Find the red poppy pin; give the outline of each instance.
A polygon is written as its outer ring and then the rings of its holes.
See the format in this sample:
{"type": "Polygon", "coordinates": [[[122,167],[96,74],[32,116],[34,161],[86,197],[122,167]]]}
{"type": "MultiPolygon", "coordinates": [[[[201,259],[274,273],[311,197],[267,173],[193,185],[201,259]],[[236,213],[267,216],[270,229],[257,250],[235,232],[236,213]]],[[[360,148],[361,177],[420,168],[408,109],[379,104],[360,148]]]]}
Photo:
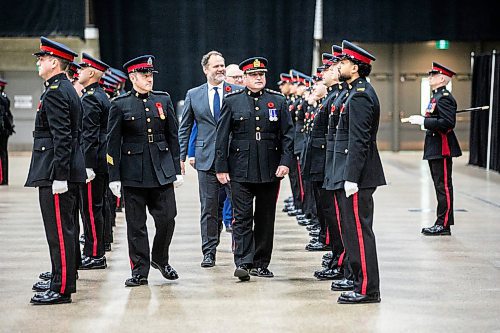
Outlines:
{"type": "Polygon", "coordinates": [[[225,89],[226,92],[231,92],[231,90],[232,90],[230,86],[226,86],[225,89]]]}
{"type": "Polygon", "coordinates": [[[268,102],[267,105],[269,108],[273,108],[275,106],[273,102],[268,102]]]}

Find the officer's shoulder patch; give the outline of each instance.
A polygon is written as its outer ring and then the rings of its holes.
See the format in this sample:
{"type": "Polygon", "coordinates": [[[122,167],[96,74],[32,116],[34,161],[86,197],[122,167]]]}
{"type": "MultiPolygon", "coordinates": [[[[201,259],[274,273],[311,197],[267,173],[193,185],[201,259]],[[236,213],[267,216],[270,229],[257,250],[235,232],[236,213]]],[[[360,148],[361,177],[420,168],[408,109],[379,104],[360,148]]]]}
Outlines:
{"type": "Polygon", "coordinates": [[[279,95],[284,97],[285,96],[281,93],[277,91],[267,88],[265,88],[266,91],[272,94],[279,95]]]}
{"type": "Polygon", "coordinates": [[[163,95],[170,96],[167,92],[163,91],[152,91],[153,94],[159,95],[163,95]]]}
{"type": "Polygon", "coordinates": [[[52,83],[49,87],[50,90],[55,90],[59,88],[60,82],[59,80],[58,82],[56,82],[52,83]]]}
{"type": "Polygon", "coordinates": [[[129,91],[130,92],[126,92],[126,93],[115,97],[111,99],[111,101],[115,101],[126,97],[130,96],[131,92],[129,91]]]}
{"type": "Polygon", "coordinates": [[[235,95],[240,94],[244,92],[244,89],[237,89],[235,90],[234,90],[230,92],[228,92],[225,96],[225,97],[229,97],[235,95]]]}

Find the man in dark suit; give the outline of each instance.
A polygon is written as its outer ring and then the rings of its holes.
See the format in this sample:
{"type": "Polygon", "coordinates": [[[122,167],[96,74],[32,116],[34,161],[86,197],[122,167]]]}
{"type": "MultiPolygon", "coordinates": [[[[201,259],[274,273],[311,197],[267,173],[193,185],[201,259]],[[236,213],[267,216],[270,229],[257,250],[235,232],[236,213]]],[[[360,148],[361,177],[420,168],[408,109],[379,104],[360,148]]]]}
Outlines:
{"type": "Polygon", "coordinates": [[[418,115],[409,116],[409,123],[422,126],[427,130],[425,138],[424,153],[423,159],[428,161],[434,185],[438,203],[437,208],[437,218],[433,226],[422,229],[422,234],[427,236],[444,235],[451,235],[451,227],[454,223],[453,202],[452,165],[452,158],[457,157],[462,155],[458,141],[453,130],[456,123],[456,115],[457,105],[455,100],[451,93],[446,89],[446,85],[450,82],[455,72],[439,63],[433,62],[432,70],[429,73],[429,83],[432,90],[432,96],[426,111],[425,117],[418,115]]]}
{"type": "Polygon", "coordinates": [[[45,90],[42,95],[38,106],[35,120],[34,143],[29,173],[25,186],[30,187],[38,187],[40,206],[50,251],[52,267],[51,280],[38,282],[33,286],[34,290],[46,290],[34,295],[30,302],[34,304],[54,304],[71,302],[71,294],[76,292],[76,279],[77,271],[75,253],[76,236],[75,229],[75,220],[79,185],[86,180],[84,159],[80,144],[82,109],[79,97],[66,75],[65,70],[78,54],[61,44],[41,36],[40,51],[36,53],[39,76],[44,79],[45,90]]]}
{"type": "Polygon", "coordinates": [[[339,67],[340,81],[345,81],[349,88],[348,96],[341,111],[334,148],[333,179],[335,194],[340,207],[342,232],[344,244],[354,276],[354,290],[343,292],[338,299],[338,303],[365,303],[380,302],[379,276],[375,237],[372,229],[373,219],[373,194],[378,186],[386,184],[382,166],[376,143],[380,114],[380,105],[375,91],[366,78],[371,73],[371,61],[376,59],[365,50],[347,41],[343,41],[343,58],[339,67]]]}
{"type": "Polygon", "coordinates": [[[239,65],[244,74],[246,87],[227,96],[217,128],[215,167],[218,179],[222,184],[231,183],[234,214],[233,235],[235,270],[234,275],[243,281],[248,281],[251,275],[270,278],[275,275],[267,268],[270,263],[273,245],[275,214],[280,181],[288,173],[293,157],[293,125],[283,94],[264,88],[266,84],[267,59],[260,57],[246,59],[239,65]]]}
{"type": "Polygon", "coordinates": [[[216,248],[219,243],[220,235],[223,226],[222,219],[223,202],[219,204],[219,194],[220,184],[217,179],[214,166],[215,154],[216,126],[220,116],[221,106],[225,95],[238,87],[225,82],[225,64],[224,59],[218,51],[212,51],[203,56],[201,64],[208,82],[187,91],[179,132],[181,168],[184,175],[185,163],[190,135],[195,121],[198,131],[195,146],[195,167],[198,172],[199,192],[201,208],[201,214],[200,218],[203,259],[201,263],[201,267],[214,267],[216,259],[216,248]]]}
{"type": "Polygon", "coordinates": [[[124,64],[133,86],[131,91],[114,99],[111,104],[108,126],[107,160],[109,172],[109,187],[116,197],[120,197],[122,184],[126,207],[127,235],[132,276],[124,282],[126,286],[133,287],[148,284],[149,265],[159,270],[165,279],[172,280],[178,279],[178,274],[169,263],[169,248],[175,227],[176,205],[174,187],[180,186],[183,182],[180,168],[177,120],[170,97],[166,92],[153,91],[153,75],[156,71],[153,66],[154,56],[145,55],[133,59],[124,64]],[[156,230],[150,257],[150,252],[146,222],[146,206],[154,219],[156,230]]]}
{"type": "Polygon", "coordinates": [[[4,91],[7,81],[0,79],[0,185],[8,185],[8,137],[15,133],[14,128],[13,116],[10,110],[10,101],[5,92],[4,91]]]}

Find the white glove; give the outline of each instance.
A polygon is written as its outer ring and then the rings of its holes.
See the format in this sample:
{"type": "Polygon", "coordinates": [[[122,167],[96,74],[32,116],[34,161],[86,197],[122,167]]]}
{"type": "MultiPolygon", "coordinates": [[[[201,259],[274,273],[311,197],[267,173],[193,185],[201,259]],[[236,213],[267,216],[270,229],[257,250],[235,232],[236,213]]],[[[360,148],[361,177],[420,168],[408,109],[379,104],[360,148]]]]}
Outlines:
{"type": "Polygon", "coordinates": [[[420,115],[413,115],[409,117],[409,122],[414,125],[423,125],[424,123],[424,117],[420,115]]]}
{"type": "Polygon", "coordinates": [[[358,192],[358,184],[353,182],[345,181],[344,183],[344,187],[346,194],[346,196],[347,198],[354,194],[358,192]]]}
{"type": "Polygon", "coordinates": [[[67,181],[64,181],[54,180],[52,186],[52,190],[53,194],[60,194],[64,193],[68,191],[68,186],[67,181]]]}
{"type": "Polygon", "coordinates": [[[113,181],[109,183],[109,187],[112,192],[116,197],[121,198],[121,181],[113,181]]]}
{"type": "Polygon", "coordinates": [[[177,188],[183,185],[184,181],[183,176],[181,175],[176,175],[176,181],[173,182],[174,189],[175,188],[177,188]]]}
{"type": "Polygon", "coordinates": [[[86,168],[86,175],[87,173],[86,183],[88,183],[92,181],[94,178],[95,180],[96,175],[93,169],[91,168],[86,168]]]}

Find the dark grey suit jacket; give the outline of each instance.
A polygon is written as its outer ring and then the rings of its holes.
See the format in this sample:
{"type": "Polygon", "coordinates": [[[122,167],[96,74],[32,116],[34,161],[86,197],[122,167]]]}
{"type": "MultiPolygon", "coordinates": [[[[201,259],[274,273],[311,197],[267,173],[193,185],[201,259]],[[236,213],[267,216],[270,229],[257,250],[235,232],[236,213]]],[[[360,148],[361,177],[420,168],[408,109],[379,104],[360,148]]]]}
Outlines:
{"type": "MultiPolygon", "coordinates": [[[[191,89],[187,92],[186,96],[179,129],[180,160],[185,162],[187,153],[190,134],[195,120],[198,127],[198,132],[195,144],[195,158],[196,162],[195,166],[197,170],[206,171],[210,169],[214,163],[215,155],[216,128],[217,124],[210,110],[208,98],[208,84],[206,83],[191,89]]],[[[224,82],[223,94],[225,95],[230,92],[243,88],[242,87],[224,82]]]]}

